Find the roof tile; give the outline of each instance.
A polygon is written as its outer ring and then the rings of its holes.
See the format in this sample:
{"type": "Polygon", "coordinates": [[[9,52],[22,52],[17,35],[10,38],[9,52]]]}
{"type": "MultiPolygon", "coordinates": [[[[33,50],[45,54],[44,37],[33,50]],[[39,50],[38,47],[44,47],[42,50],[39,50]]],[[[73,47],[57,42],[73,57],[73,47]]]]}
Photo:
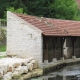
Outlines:
{"type": "Polygon", "coordinates": [[[34,16],[26,15],[22,14],[18,14],[14,13],[15,14],[19,17],[26,21],[35,27],[36,27],[41,30],[42,30],[42,34],[46,35],[47,36],[80,36],[80,21],[65,20],[56,19],[48,18],[42,18],[34,16]]]}

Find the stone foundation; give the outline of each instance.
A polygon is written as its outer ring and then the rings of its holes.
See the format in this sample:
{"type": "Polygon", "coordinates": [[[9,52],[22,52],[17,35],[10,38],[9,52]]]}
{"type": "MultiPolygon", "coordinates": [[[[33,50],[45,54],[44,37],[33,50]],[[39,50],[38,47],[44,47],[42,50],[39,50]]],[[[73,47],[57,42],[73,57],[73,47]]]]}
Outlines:
{"type": "Polygon", "coordinates": [[[16,79],[19,80],[17,79],[22,80],[27,79],[33,77],[39,76],[43,74],[43,70],[38,67],[38,63],[35,59],[31,58],[26,59],[16,58],[2,58],[4,59],[0,59],[0,80],[12,80],[16,79]]]}

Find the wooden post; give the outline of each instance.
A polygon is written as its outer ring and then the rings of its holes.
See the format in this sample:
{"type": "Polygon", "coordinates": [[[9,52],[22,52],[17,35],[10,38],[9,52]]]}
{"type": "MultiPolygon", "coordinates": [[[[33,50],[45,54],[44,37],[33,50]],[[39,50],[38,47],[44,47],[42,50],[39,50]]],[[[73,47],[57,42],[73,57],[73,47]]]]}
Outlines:
{"type": "Polygon", "coordinates": [[[46,60],[48,60],[48,38],[46,36],[46,60]]]}
{"type": "Polygon", "coordinates": [[[44,36],[44,44],[45,48],[44,55],[44,60],[48,60],[48,41],[47,37],[44,36]]]}
{"type": "Polygon", "coordinates": [[[56,51],[55,46],[54,38],[52,38],[53,44],[53,58],[57,57],[55,55],[55,49],[56,51]]]}
{"type": "Polygon", "coordinates": [[[72,45],[73,51],[73,55],[72,55],[74,59],[75,55],[75,47],[76,37],[71,37],[72,45]]]}
{"type": "Polygon", "coordinates": [[[57,59],[56,58],[56,47],[57,41],[57,37],[53,37],[53,50],[54,48],[53,53],[53,62],[56,61],[57,59]],[[56,60],[55,60],[55,59],[56,59],[56,60]]]}

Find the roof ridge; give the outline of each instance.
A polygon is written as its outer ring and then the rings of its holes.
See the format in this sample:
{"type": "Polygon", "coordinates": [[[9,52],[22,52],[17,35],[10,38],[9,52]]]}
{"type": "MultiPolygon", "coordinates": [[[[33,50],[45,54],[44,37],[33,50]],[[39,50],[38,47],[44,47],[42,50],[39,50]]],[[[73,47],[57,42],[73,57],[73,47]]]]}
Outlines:
{"type": "Polygon", "coordinates": [[[69,21],[74,22],[80,22],[80,21],[72,20],[68,20],[62,19],[50,18],[45,18],[48,19],[57,20],[62,21],[66,21],[71,22],[69,21]]]}

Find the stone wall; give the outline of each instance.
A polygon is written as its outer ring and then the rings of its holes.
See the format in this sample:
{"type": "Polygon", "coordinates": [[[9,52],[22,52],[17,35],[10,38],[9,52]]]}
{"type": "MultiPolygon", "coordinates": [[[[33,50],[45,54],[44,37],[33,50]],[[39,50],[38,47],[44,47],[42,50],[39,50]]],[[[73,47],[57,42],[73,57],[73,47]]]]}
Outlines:
{"type": "Polygon", "coordinates": [[[7,16],[7,55],[11,56],[15,56],[25,58],[33,57],[37,60],[38,60],[39,63],[42,63],[42,39],[41,30],[38,29],[32,25],[28,23],[14,14],[8,11],[7,16]]]}

